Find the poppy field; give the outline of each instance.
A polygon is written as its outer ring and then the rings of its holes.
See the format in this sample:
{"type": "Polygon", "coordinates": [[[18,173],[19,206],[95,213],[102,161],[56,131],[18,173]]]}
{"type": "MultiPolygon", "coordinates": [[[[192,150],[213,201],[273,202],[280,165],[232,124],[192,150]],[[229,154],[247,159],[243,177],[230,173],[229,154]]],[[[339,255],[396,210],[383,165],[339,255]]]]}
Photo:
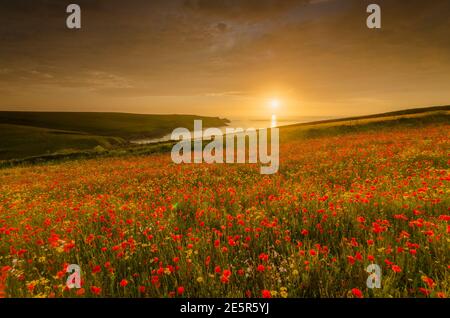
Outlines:
{"type": "Polygon", "coordinates": [[[431,125],[289,140],[280,145],[280,170],[274,175],[261,175],[256,164],[173,164],[169,154],[76,160],[58,163],[0,169],[0,296],[9,297],[338,297],[448,297],[450,293],[450,124],[431,125]],[[66,285],[68,264],[78,264],[81,269],[81,288],[69,289],[66,285]],[[366,282],[370,274],[365,269],[371,264],[379,264],[381,271],[381,288],[368,288],[366,282]]]}

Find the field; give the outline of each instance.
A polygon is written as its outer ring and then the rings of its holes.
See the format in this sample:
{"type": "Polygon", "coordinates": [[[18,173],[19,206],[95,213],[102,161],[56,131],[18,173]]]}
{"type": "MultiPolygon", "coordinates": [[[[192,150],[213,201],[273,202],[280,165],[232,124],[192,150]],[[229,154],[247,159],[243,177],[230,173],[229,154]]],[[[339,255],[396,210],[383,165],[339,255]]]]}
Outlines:
{"type": "Polygon", "coordinates": [[[259,165],[241,164],[205,164],[175,165],[167,153],[147,155],[71,160],[39,165],[0,169],[0,268],[2,275],[0,290],[8,297],[446,297],[450,294],[450,150],[450,122],[448,112],[433,112],[420,115],[405,115],[307,126],[299,125],[281,129],[280,166],[279,174],[259,175],[259,165]],[[66,268],[70,263],[81,266],[82,289],[68,289],[66,268]],[[365,270],[370,263],[381,266],[381,288],[370,289],[365,285],[369,275],[365,270]]]}
{"type": "Polygon", "coordinates": [[[194,119],[202,119],[205,127],[222,126],[226,124],[228,120],[215,117],[208,117],[188,115],[151,115],[116,113],[87,113],[55,112],[14,112],[0,111],[0,160],[22,159],[21,158],[77,153],[82,151],[101,152],[129,146],[129,141],[144,138],[158,138],[171,133],[174,128],[181,127],[192,128],[194,119]]]}

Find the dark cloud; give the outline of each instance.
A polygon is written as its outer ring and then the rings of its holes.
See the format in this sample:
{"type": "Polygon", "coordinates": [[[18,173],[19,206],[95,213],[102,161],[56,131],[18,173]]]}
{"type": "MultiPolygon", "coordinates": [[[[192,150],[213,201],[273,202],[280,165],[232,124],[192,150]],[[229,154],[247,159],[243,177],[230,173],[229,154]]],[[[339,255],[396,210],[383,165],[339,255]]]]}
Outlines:
{"type": "Polygon", "coordinates": [[[216,25],[217,29],[221,32],[225,32],[226,31],[228,27],[226,23],[221,22],[216,25]]]}
{"type": "Polygon", "coordinates": [[[215,1],[207,0],[185,0],[184,5],[187,8],[198,11],[204,14],[210,15],[214,15],[231,19],[263,19],[273,17],[285,11],[309,2],[309,0],[213,0],[215,1]]]}

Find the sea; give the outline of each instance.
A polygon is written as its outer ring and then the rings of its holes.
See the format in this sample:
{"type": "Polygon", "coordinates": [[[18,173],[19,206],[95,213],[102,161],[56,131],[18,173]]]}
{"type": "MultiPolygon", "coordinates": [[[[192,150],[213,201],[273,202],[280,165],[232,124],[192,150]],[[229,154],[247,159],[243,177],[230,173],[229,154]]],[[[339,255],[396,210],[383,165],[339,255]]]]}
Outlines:
{"type": "MultiPolygon", "coordinates": [[[[251,128],[257,129],[278,127],[302,123],[305,123],[318,121],[332,119],[336,119],[337,117],[306,116],[302,117],[287,118],[278,120],[276,116],[272,114],[272,117],[267,119],[261,118],[255,118],[251,119],[242,117],[228,118],[230,121],[227,126],[217,127],[224,133],[227,128],[241,128],[244,130],[251,128]]],[[[130,142],[136,144],[150,144],[169,141],[171,140],[171,134],[168,134],[159,138],[154,138],[134,140],[130,142]]],[[[202,130],[205,131],[206,127],[202,130]]],[[[191,136],[193,132],[192,130],[191,136]]]]}

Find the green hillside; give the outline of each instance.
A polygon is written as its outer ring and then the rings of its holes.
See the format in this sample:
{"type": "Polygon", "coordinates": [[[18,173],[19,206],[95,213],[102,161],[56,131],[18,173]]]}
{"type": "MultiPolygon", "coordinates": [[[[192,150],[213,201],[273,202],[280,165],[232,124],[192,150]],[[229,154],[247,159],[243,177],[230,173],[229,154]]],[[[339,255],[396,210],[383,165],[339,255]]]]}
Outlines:
{"type": "Polygon", "coordinates": [[[280,138],[281,142],[300,138],[310,138],[328,136],[337,136],[343,134],[383,130],[387,130],[408,127],[415,127],[429,125],[450,124],[450,106],[441,106],[437,107],[419,108],[365,116],[337,119],[297,124],[280,127],[280,138]]]}
{"type": "Polygon", "coordinates": [[[109,150],[128,145],[130,140],[145,138],[158,138],[170,133],[174,128],[181,127],[193,129],[194,119],[202,119],[204,127],[221,126],[226,125],[227,120],[216,117],[206,117],[190,115],[147,115],[116,113],[82,113],[60,112],[0,112],[0,160],[18,159],[27,157],[60,153],[70,153],[89,150],[109,150]]]}
{"type": "Polygon", "coordinates": [[[74,112],[14,112],[4,111],[0,113],[0,124],[7,124],[37,127],[50,129],[76,131],[95,135],[120,137],[128,140],[142,138],[154,138],[161,137],[171,132],[174,128],[179,127],[193,128],[193,123],[195,119],[202,119],[204,126],[213,127],[222,126],[229,121],[216,117],[209,117],[190,115],[151,115],[139,114],[117,113],[74,112]]]}

